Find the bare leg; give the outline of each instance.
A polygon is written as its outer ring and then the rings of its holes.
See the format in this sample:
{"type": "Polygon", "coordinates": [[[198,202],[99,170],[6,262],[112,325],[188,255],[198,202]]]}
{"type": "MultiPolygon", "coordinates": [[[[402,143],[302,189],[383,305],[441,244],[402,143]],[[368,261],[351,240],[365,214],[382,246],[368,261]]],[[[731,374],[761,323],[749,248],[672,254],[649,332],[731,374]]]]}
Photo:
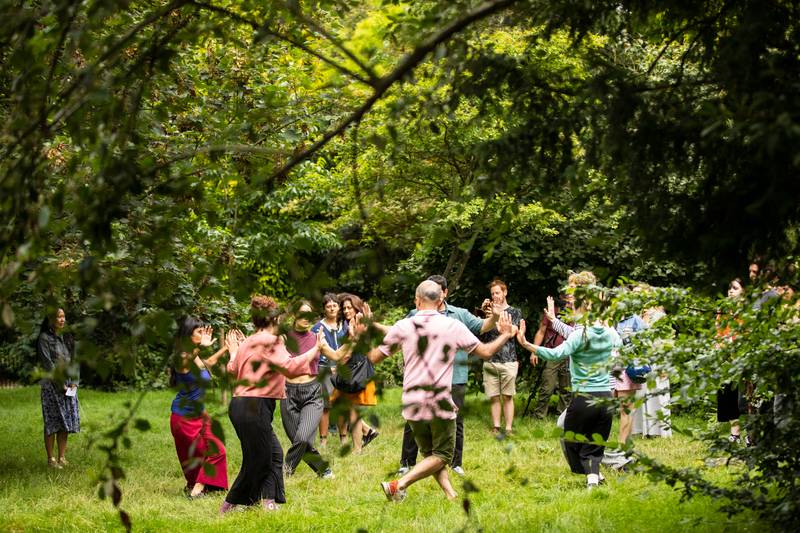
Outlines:
{"type": "Polygon", "coordinates": [[[492,424],[493,428],[500,428],[501,408],[501,396],[499,395],[490,398],[490,409],[492,424]]]}
{"type": "Polygon", "coordinates": [[[45,431],[44,436],[44,441],[48,462],[52,458],[54,458],[53,453],[53,448],[55,441],[56,433],[48,435],[45,431]]]}
{"type": "Polygon", "coordinates": [[[320,421],[319,428],[319,433],[321,444],[327,441],[328,433],[330,422],[330,409],[323,409],[323,413],[320,421]]]}
{"type": "Polygon", "coordinates": [[[631,434],[633,419],[631,411],[632,409],[632,403],[627,400],[633,393],[633,391],[618,391],[618,397],[625,398],[625,400],[621,403],[619,439],[620,443],[626,443],[631,434]]]}
{"type": "Polygon", "coordinates": [[[440,458],[432,455],[425,458],[414,466],[415,467],[402,477],[398,482],[398,489],[403,490],[418,481],[432,475],[445,468],[445,462],[440,458]]]}
{"type": "Polygon", "coordinates": [[[357,411],[355,409],[351,409],[350,414],[350,426],[353,445],[353,453],[357,454],[361,453],[363,442],[363,437],[364,433],[362,429],[363,423],[360,418],[357,411]]]}
{"type": "Polygon", "coordinates": [[[67,445],[67,440],[68,432],[58,432],[57,434],[58,458],[59,462],[64,462],[65,456],[67,445]]]}
{"type": "Polygon", "coordinates": [[[361,422],[362,432],[363,436],[365,436],[370,432],[374,430],[371,426],[369,426],[362,418],[361,422]]]}
{"type": "Polygon", "coordinates": [[[203,491],[205,489],[205,485],[202,483],[197,483],[196,482],[190,493],[191,497],[196,497],[200,495],[203,491]]]}
{"type": "Polygon", "coordinates": [[[337,422],[337,426],[340,440],[341,444],[345,444],[348,437],[347,424],[346,420],[344,416],[339,416],[337,422]]]}
{"type": "Polygon", "coordinates": [[[445,493],[446,497],[450,500],[457,498],[457,494],[453,488],[450,482],[447,468],[442,468],[434,474],[436,480],[442,489],[445,493]]]}
{"type": "Polygon", "coordinates": [[[514,417],[514,401],[513,396],[505,395],[501,395],[502,401],[503,414],[505,419],[505,428],[507,433],[511,433],[514,417]]]}

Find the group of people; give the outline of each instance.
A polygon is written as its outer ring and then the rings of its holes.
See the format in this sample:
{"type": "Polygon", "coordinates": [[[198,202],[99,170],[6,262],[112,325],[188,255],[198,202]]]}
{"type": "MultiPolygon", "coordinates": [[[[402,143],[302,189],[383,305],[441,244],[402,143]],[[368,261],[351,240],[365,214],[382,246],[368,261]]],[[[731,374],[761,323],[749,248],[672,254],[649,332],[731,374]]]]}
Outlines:
{"type": "MultiPolygon", "coordinates": [[[[751,378],[725,383],[717,393],[717,422],[730,424],[729,439],[731,443],[739,443],[742,439],[742,430],[739,419],[744,415],[765,414],[775,408],[775,401],[763,401],[754,394],[754,384],[751,378]]],[[[759,260],[755,260],[749,264],[748,273],[749,282],[755,291],[751,296],[753,311],[758,311],[771,300],[782,298],[790,301],[794,296],[794,290],[789,286],[781,285],[773,266],[769,264],[762,266],[759,260]]],[[[735,343],[736,339],[736,328],[732,328],[730,322],[742,323],[740,319],[735,316],[724,317],[722,313],[717,313],[717,336],[719,345],[735,343]]],[[[735,278],[728,284],[727,297],[733,301],[742,301],[746,294],[745,284],[741,278],[735,278]]],[[[754,445],[754,435],[746,434],[743,441],[746,446],[754,445]]],[[[780,399],[781,394],[775,394],[776,398],[780,399]]],[[[800,300],[794,304],[800,305],[800,300]]]]}
{"type": "MultiPolygon", "coordinates": [[[[401,501],[410,485],[432,475],[449,499],[457,496],[448,477],[448,468],[463,476],[464,425],[463,415],[470,356],[483,360],[483,386],[490,403],[491,431],[500,437],[512,435],[518,363],[517,346],[529,352],[531,365],[544,364],[536,416],[545,416],[551,403],[561,410],[559,424],[567,434],[596,435],[608,442],[614,412],[606,398],[621,398],[619,443],[626,443],[637,426],[647,436],[669,436],[669,383],[667,377],[645,364],[645,372],[656,375],[655,388],[649,390],[641,368],[622,365],[615,359],[624,344],[663,315],[663,309],[655,308],[625,318],[613,327],[599,320],[589,323],[584,320],[594,301],[593,317],[609,302],[585,296],[598,282],[590,271],[572,274],[567,281],[568,290],[557,303],[550,297],[532,340],[527,340],[527,327],[520,311],[509,305],[507,285],[497,278],[488,285],[490,294],[481,307],[482,317],[449,303],[447,279],[434,274],[416,287],[414,309],[391,327],[374,321],[368,305],[354,294],[326,294],[322,301],[322,318],[316,321],[312,303],[302,300],[291,309],[288,331],[284,312],[273,298],[259,295],[251,298],[252,335],[233,329],[219,339],[220,347],[212,355],[202,354],[216,343],[211,328],[193,316],[181,319],[176,336],[172,381],[179,389],[172,403],[170,426],[190,499],[215,491],[228,490],[220,512],[257,504],[270,511],[286,501],[284,482],[304,462],[322,479],[335,476],[320,450],[327,445],[332,412],[341,441],[357,453],[380,434],[366,423],[359,409],[377,404],[373,365],[400,351],[404,365],[402,412],[405,422],[398,478],[381,484],[385,495],[391,501],[401,501]],[[235,384],[228,412],[242,449],[242,466],[232,485],[228,485],[225,445],[214,435],[203,401],[215,368],[227,353],[224,370],[235,384]],[[271,424],[279,401],[282,425],[291,443],[285,455],[271,424]],[[632,408],[637,395],[642,397],[640,410],[632,408]],[[568,308],[570,323],[558,312],[568,308]]],[[[42,402],[48,463],[55,468],[64,467],[67,434],[79,431],[76,380],[69,371],[65,378],[42,380],[42,402]],[[57,441],[58,456],[52,452],[57,441]]],[[[565,439],[562,448],[571,471],[585,476],[588,489],[603,482],[600,464],[623,467],[626,461],[623,450],[607,451],[601,443],[565,439]]],[[[73,350],[69,337],[61,334],[66,320],[62,309],[43,323],[37,347],[45,370],[68,369],[73,350]]],[[[720,419],[735,420],[738,415],[730,398],[740,401],[741,393],[730,387],[720,393],[720,419]]],[[[733,281],[729,295],[736,298],[742,282],[733,281]]],[[[738,438],[738,426],[731,424],[732,437],[738,438]]]]}

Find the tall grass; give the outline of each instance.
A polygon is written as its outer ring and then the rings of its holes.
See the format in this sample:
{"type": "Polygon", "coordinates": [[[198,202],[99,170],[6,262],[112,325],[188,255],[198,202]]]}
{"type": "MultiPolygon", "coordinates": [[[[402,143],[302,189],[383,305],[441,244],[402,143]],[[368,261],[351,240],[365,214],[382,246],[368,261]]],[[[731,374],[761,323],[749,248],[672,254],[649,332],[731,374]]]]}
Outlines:
{"type": "MultiPolygon", "coordinates": [[[[338,440],[333,433],[325,453],[331,461],[336,479],[320,480],[303,464],[286,484],[288,503],[272,514],[256,509],[220,517],[217,512],[223,496],[219,494],[189,502],[182,494],[183,481],[169,428],[170,392],[149,392],[141,405],[140,416],[151,421],[152,429],[146,432],[131,431],[132,447],[124,453],[126,475],[122,505],[132,518],[134,530],[143,531],[454,531],[462,529],[492,531],[743,531],[760,527],[749,517],[728,518],[716,511],[714,502],[703,498],[681,503],[679,493],[669,486],[652,484],[643,474],[619,474],[607,471],[608,485],[587,493],[582,477],[570,474],[553,433],[554,421],[516,420],[514,438],[500,442],[489,434],[488,405],[482,396],[468,396],[464,464],[466,480],[451,474],[460,496],[470,498],[469,513],[465,512],[463,500],[449,503],[431,478],[412,486],[403,504],[387,503],[379,486],[398,466],[403,425],[399,412],[399,389],[388,390],[374,411],[381,421],[381,435],[359,455],[340,456],[338,440]]],[[[77,531],[122,529],[111,502],[98,500],[95,480],[103,460],[101,452],[87,443],[124,413],[123,403],[136,399],[137,393],[107,393],[84,390],[80,391],[83,431],[70,437],[68,455],[70,465],[63,470],[48,469],[42,442],[42,425],[38,386],[0,391],[0,531],[68,530],[77,531]]],[[[703,447],[681,435],[668,440],[637,440],[637,447],[674,466],[703,466],[703,447]]],[[[241,461],[240,445],[226,416],[223,423],[227,438],[229,478],[233,481],[241,461]]],[[[274,425],[285,450],[287,442],[278,418],[274,425]]],[[[723,467],[707,472],[720,480],[728,474],[723,467]]],[[[224,408],[210,399],[208,409],[213,412],[224,408]]],[[[685,417],[677,421],[684,425],[702,423],[685,417]]]]}

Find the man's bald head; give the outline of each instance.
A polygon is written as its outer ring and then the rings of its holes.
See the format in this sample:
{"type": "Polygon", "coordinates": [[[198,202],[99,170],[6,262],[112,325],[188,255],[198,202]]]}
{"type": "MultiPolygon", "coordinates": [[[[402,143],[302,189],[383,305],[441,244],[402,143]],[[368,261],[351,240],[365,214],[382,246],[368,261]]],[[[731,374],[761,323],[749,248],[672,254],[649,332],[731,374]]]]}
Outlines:
{"type": "Polygon", "coordinates": [[[420,301],[438,304],[442,298],[442,287],[436,282],[429,280],[425,280],[419,284],[416,290],[416,296],[420,301]]]}

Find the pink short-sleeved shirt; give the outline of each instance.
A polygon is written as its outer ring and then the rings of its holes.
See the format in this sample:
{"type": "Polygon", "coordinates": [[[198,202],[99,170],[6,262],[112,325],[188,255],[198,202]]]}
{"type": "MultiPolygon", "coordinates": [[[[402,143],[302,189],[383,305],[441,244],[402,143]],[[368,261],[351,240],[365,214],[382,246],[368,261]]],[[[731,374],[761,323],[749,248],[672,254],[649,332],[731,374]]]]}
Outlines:
{"type": "Polygon", "coordinates": [[[248,337],[239,347],[236,359],[227,363],[227,369],[229,373],[234,375],[238,383],[234,390],[234,396],[239,397],[245,396],[281,399],[285,398],[285,376],[274,367],[281,367],[288,377],[294,377],[309,374],[311,370],[309,362],[305,358],[293,357],[287,350],[283,340],[279,337],[265,331],[260,331],[248,337]]]}
{"type": "Polygon", "coordinates": [[[456,411],[451,396],[451,386],[454,361],[457,350],[462,349],[469,353],[477,347],[480,341],[463,323],[433,311],[421,311],[414,316],[403,319],[393,325],[384,337],[383,344],[378,348],[386,355],[391,355],[392,346],[399,346],[402,351],[405,365],[402,397],[403,409],[402,415],[405,419],[414,421],[438,419],[455,419],[456,411]]]}

